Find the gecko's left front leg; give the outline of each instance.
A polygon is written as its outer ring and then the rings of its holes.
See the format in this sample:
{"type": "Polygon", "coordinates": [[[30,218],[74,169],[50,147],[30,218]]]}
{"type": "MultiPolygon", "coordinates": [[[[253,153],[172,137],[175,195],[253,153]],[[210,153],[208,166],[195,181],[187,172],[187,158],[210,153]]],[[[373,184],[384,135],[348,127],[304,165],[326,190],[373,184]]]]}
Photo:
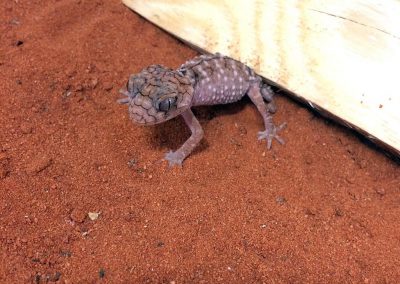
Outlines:
{"type": "Polygon", "coordinates": [[[169,166],[182,165],[183,160],[187,157],[200,142],[204,135],[203,129],[191,110],[189,107],[182,115],[185,122],[191,130],[191,136],[187,140],[178,150],[174,152],[170,151],[165,155],[165,159],[169,162],[169,166]]]}
{"type": "MultiPolygon", "coordinates": [[[[275,112],[275,108],[271,109],[271,111],[267,108],[265,103],[258,83],[254,83],[249,87],[248,95],[253,103],[255,104],[258,110],[262,116],[264,121],[265,126],[265,130],[258,133],[258,140],[265,139],[267,140],[267,148],[270,149],[271,147],[273,138],[275,138],[280,144],[284,144],[284,140],[278,135],[278,132],[287,126],[285,122],[277,127],[273,124],[271,112],[275,112]]],[[[270,98],[270,105],[272,102],[272,95],[270,98]]]]}

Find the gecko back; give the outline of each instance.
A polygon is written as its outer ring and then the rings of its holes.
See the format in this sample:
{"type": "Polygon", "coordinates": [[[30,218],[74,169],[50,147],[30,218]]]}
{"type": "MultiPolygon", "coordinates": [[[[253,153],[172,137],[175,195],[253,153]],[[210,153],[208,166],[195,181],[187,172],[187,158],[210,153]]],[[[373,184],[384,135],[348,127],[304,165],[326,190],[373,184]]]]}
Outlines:
{"type": "Polygon", "coordinates": [[[187,62],[177,70],[184,75],[190,77],[194,89],[193,106],[202,105],[206,105],[225,104],[235,102],[241,99],[247,92],[251,84],[261,82],[260,78],[253,70],[242,63],[229,57],[223,56],[217,53],[216,55],[201,55],[187,62]]]}

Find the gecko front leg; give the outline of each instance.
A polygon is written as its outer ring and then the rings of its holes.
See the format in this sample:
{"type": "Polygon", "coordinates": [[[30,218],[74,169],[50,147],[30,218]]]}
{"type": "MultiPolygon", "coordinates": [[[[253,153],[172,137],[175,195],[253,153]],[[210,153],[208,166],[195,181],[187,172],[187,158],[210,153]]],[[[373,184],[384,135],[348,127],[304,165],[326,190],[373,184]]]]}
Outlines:
{"type": "Polygon", "coordinates": [[[193,150],[200,142],[204,135],[203,129],[191,110],[189,107],[182,115],[183,119],[190,129],[191,131],[191,135],[186,141],[178,150],[174,152],[170,151],[165,156],[165,160],[169,161],[169,166],[177,165],[181,166],[183,161],[193,150]]]}
{"type": "MultiPolygon", "coordinates": [[[[265,131],[260,131],[258,134],[258,140],[267,139],[267,148],[270,149],[272,145],[272,141],[274,137],[281,145],[285,143],[283,139],[278,135],[278,132],[286,127],[286,123],[281,124],[277,127],[273,124],[271,112],[275,112],[275,106],[273,109],[269,110],[270,107],[267,108],[265,103],[263,99],[264,91],[263,95],[260,90],[259,84],[254,83],[249,87],[248,95],[253,103],[255,104],[259,112],[263,118],[265,127],[265,131]]],[[[270,100],[269,105],[271,105],[272,101],[272,96],[270,96],[270,100]]]]}

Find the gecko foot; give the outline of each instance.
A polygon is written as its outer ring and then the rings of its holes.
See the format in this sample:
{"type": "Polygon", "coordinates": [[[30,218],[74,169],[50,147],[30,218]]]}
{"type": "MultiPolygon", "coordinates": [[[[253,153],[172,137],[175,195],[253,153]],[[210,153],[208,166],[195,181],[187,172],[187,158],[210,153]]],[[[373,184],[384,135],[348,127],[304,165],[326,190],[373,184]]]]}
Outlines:
{"type": "Polygon", "coordinates": [[[170,167],[172,167],[176,165],[181,166],[184,159],[177,152],[169,151],[165,156],[165,160],[167,160],[169,164],[170,167]]]}
{"type": "Polygon", "coordinates": [[[264,131],[258,132],[258,140],[266,139],[267,141],[267,148],[270,149],[272,145],[272,141],[274,137],[281,145],[285,144],[285,142],[277,133],[286,127],[286,123],[283,123],[277,127],[274,125],[270,125],[272,126],[268,129],[264,131]]]}

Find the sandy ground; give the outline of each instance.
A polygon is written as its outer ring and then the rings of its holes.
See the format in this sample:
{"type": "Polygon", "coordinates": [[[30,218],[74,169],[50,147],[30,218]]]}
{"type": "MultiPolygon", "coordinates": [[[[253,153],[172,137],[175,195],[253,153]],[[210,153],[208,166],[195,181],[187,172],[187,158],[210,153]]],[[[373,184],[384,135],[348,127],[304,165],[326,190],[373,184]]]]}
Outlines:
{"type": "Polygon", "coordinates": [[[277,123],[288,122],[288,128],[281,133],[287,142],[286,146],[275,145],[267,152],[265,142],[257,142],[256,135],[263,127],[262,118],[248,99],[236,104],[194,109],[205,131],[205,138],[200,147],[185,162],[183,168],[170,169],[162,158],[169,149],[177,149],[191,134],[180,118],[152,127],[140,127],[129,122],[126,106],[117,105],[118,91],[130,75],[151,64],[158,63],[175,68],[198,53],[130,11],[117,0],[58,0],[40,1],[10,0],[0,4],[0,79],[0,283],[7,283],[250,283],[324,283],[395,283],[400,277],[400,166],[353,132],[324,119],[283,95],[277,98],[278,111],[274,118],[277,123]]]}

